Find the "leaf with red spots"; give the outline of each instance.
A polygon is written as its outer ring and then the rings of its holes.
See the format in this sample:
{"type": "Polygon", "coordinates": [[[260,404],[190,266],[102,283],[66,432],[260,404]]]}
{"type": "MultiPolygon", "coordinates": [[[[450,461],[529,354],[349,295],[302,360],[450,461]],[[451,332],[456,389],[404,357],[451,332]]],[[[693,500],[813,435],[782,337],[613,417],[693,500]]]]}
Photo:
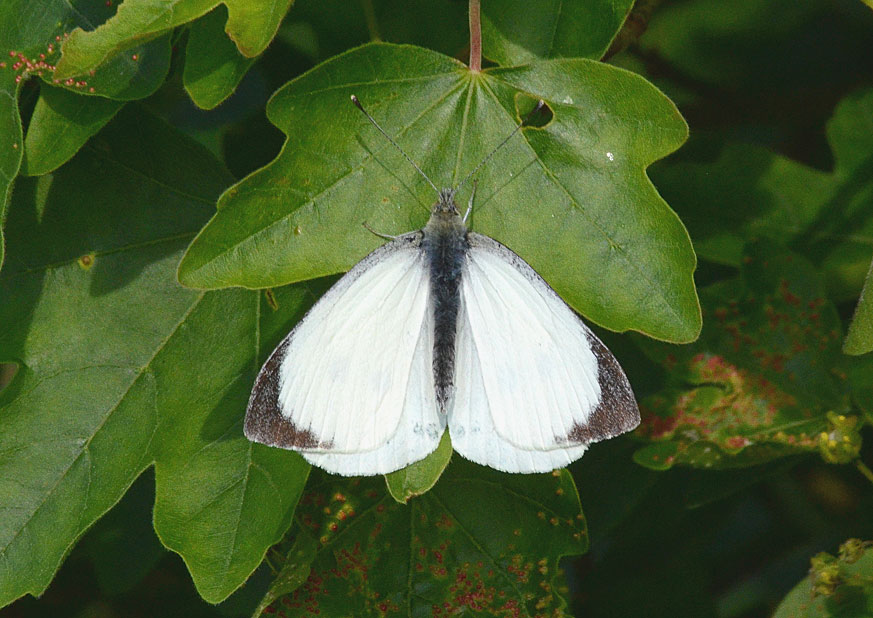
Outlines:
{"type": "Polygon", "coordinates": [[[506,617],[560,614],[565,606],[558,557],[579,554],[587,550],[587,531],[573,479],[566,470],[544,475],[505,475],[455,457],[433,490],[403,505],[390,498],[380,478],[346,480],[321,474],[314,476],[297,509],[298,526],[318,539],[319,549],[306,582],[300,588],[274,603],[269,610],[279,616],[408,616],[412,615],[445,616],[476,614],[506,617]]]}
{"type": "MultiPolygon", "coordinates": [[[[7,202],[11,194],[12,182],[21,167],[25,146],[18,98],[23,84],[30,79],[39,78],[49,83],[55,83],[55,69],[61,54],[61,45],[67,34],[76,27],[92,28],[114,12],[114,6],[98,2],[72,4],[63,0],[4,0],[0,12],[0,267],[4,260],[4,244],[3,227],[7,202]]],[[[28,133],[34,132],[30,142],[38,142],[30,161],[36,173],[43,173],[69,159],[105,122],[94,122],[101,113],[108,119],[107,107],[119,107],[113,102],[95,101],[96,110],[82,111],[88,104],[71,95],[54,97],[54,113],[34,114],[28,133]],[[36,139],[40,135],[51,139],[44,140],[36,139]]],[[[169,37],[163,37],[131,49],[142,61],[134,63],[128,58],[114,59],[94,74],[61,81],[56,85],[77,93],[99,94],[117,100],[129,100],[146,96],[158,88],[169,68],[170,54],[169,37]]],[[[38,109],[51,103],[40,98],[38,109]]]]}
{"type": "Polygon", "coordinates": [[[268,590],[252,614],[256,617],[262,614],[271,604],[285,595],[292,593],[302,585],[309,577],[311,564],[315,557],[318,544],[308,532],[298,529],[293,543],[284,558],[281,569],[273,580],[268,590]]]}
{"type": "Polygon", "coordinates": [[[835,369],[840,366],[841,325],[833,304],[824,297],[824,287],[815,269],[802,258],[773,246],[769,241],[747,245],[740,276],[701,290],[705,318],[703,334],[697,342],[684,348],[645,341],[640,342],[649,355],[668,369],[671,383],[666,389],[642,401],[643,421],[637,434],[652,443],[635,453],[636,461],[654,469],[666,469],[678,463],[702,467],[723,467],[752,465],[788,454],[817,449],[819,433],[829,425],[825,412],[847,410],[845,376],[835,369]]]}
{"type": "Polygon", "coordinates": [[[100,68],[75,75],[65,75],[59,69],[63,59],[63,49],[72,31],[77,29],[92,30],[115,14],[116,2],[93,2],[72,4],[61,0],[34,2],[27,0],[4,0],[0,18],[0,82],[15,100],[17,85],[30,78],[38,78],[77,93],[102,96],[117,100],[130,100],[142,98],[154,92],[163,81],[170,67],[170,35],[136,41],[125,54],[103,58],[100,68]]]}

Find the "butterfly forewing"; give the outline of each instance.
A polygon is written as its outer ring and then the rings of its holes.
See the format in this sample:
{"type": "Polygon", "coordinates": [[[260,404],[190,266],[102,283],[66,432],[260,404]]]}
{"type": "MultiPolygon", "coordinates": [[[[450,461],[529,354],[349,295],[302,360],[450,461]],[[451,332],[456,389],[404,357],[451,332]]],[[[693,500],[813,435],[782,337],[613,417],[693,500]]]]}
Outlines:
{"type": "Polygon", "coordinates": [[[372,474],[396,469],[423,457],[437,446],[444,422],[439,418],[432,380],[427,271],[420,249],[421,232],[400,236],[363,259],[326,293],[278,347],[259,374],[247,410],[245,429],[247,437],[262,443],[298,450],[323,468],[342,474],[372,474]]]}
{"type": "Polygon", "coordinates": [[[383,445],[371,451],[352,453],[302,451],[303,458],[327,471],[349,476],[383,474],[395,471],[425,457],[436,448],[445,429],[445,416],[436,413],[435,389],[432,367],[433,331],[429,311],[422,325],[421,334],[412,360],[406,398],[399,422],[393,433],[383,445]]]}

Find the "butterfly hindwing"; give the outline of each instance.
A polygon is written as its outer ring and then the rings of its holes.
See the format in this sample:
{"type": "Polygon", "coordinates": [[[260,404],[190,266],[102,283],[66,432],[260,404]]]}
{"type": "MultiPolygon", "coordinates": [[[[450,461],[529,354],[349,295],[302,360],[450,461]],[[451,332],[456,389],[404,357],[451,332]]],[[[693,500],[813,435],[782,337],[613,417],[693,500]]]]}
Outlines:
{"type": "Polygon", "coordinates": [[[613,356],[581,320],[531,267],[509,249],[485,236],[469,232],[470,245],[462,276],[455,379],[456,397],[449,424],[453,445],[465,457],[509,472],[535,472],[560,467],[581,456],[587,444],[623,433],[639,424],[639,412],[628,381],[613,356]]]}
{"type": "Polygon", "coordinates": [[[485,389],[481,359],[472,336],[471,327],[462,302],[457,338],[455,373],[455,395],[449,423],[449,429],[453,448],[464,457],[474,462],[507,472],[544,472],[565,466],[582,455],[586,449],[586,445],[548,450],[537,450],[520,448],[504,438],[498,433],[493,419],[495,415],[485,389]]]}
{"type": "Polygon", "coordinates": [[[432,341],[428,304],[428,274],[420,248],[421,232],[403,235],[370,254],[345,275],[320,300],[279,345],[260,371],[248,406],[245,425],[246,436],[258,442],[301,451],[307,459],[329,471],[347,475],[380,473],[395,470],[423,457],[436,448],[445,423],[438,415],[431,369],[432,341]]]}

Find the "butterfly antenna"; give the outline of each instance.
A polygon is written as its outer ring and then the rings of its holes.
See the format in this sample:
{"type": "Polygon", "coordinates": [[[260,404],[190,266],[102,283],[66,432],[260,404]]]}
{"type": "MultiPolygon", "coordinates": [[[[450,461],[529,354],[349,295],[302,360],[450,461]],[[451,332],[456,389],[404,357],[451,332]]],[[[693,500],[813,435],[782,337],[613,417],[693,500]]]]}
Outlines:
{"type": "Polygon", "coordinates": [[[421,169],[391,137],[387,133],[365,109],[356,96],[352,93],[351,99],[354,104],[382,134],[406,159],[439,195],[440,191],[431,180],[421,169]]]}
{"type": "Polygon", "coordinates": [[[534,109],[529,112],[509,135],[488,154],[453,190],[455,193],[490,160],[495,154],[499,150],[522,128],[524,127],[529,120],[545,106],[545,101],[540,99],[534,109]]]}

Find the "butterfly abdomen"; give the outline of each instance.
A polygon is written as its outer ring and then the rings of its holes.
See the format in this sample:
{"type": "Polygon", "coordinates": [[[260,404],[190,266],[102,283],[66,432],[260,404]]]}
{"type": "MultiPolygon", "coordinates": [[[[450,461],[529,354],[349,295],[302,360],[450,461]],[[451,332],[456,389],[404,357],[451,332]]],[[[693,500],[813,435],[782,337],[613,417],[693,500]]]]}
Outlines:
{"type": "Polygon", "coordinates": [[[460,285],[464,263],[469,245],[466,228],[458,216],[447,213],[435,213],[424,231],[423,246],[429,270],[430,309],[432,313],[434,329],[433,367],[437,399],[441,411],[445,413],[447,404],[452,393],[455,355],[455,341],[460,303],[460,285]]]}

